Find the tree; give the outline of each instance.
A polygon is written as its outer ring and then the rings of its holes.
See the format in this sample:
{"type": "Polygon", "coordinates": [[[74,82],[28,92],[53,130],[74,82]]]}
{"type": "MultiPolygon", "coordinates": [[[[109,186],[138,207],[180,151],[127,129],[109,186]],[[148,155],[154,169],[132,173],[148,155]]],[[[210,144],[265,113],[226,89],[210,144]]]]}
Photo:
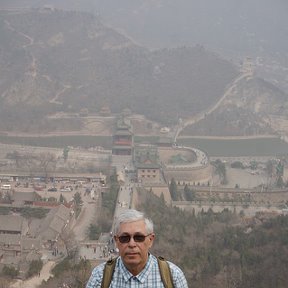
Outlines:
{"type": "Polygon", "coordinates": [[[252,161],[250,161],[250,167],[252,170],[256,170],[258,167],[258,163],[254,160],[252,161]]]}
{"type": "Polygon", "coordinates": [[[282,162],[280,160],[276,167],[276,175],[279,176],[283,176],[284,172],[284,166],[282,162]]]}
{"type": "Polygon", "coordinates": [[[82,195],[78,192],[76,192],[73,197],[75,205],[75,216],[76,218],[80,215],[82,203],[83,203],[81,196],[82,195]]]}
{"type": "Polygon", "coordinates": [[[31,176],[32,174],[33,176],[34,172],[38,171],[37,158],[37,156],[29,153],[24,154],[26,155],[22,155],[20,160],[19,165],[21,165],[22,168],[26,168],[29,172],[31,176]]]}
{"type": "Polygon", "coordinates": [[[14,151],[10,153],[8,153],[6,154],[6,158],[9,159],[13,160],[15,161],[15,165],[17,169],[20,165],[19,164],[21,157],[20,153],[18,151],[14,151]]]}
{"type": "Polygon", "coordinates": [[[69,258],[74,259],[77,254],[77,250],[78,248],[77,243],[75,239],[75,236],[72,230],[65,229],[61,232],[60,237],[60,238],[63,242],[66,250],[66,254],[69,258]]]}
{"type": "MultiPolygon", "coordinates": [[[[161,201],[164,205],[165,201],[165,198],[163,193],[161,193],[160,198],[161,201]]],[[[152,189],[151,188],[151,190],[152,190],[152,189]]]]}
{"type": "Polygon", "coordinates": [[[41,153],[38,158],[40,163],[39,162],[39,167],[42,171],[43,170],[46,180],[47,180],[49,172],[55,170],[56,164],[57,162],[55,154],[53,154],[48,152],[46,153],[41,153]]]}
{"type": "Polygon", "coordinates": [[[268,160],[266,163],[266,167],[267,179],[267,187],[271,185],[272,179],[274,175],[274,162],[272,160],[268,160]]]}
{"type": "Polygon", "coordinates": [[[26,153],[22,155],[21,156],[19,152],[15,151],[14,152],[6,155],[9,159],[11,159],[15,160],[15,164],[17,168],[28,170],[31,175],[32,175],[37,172],[37,173],[42,172],[45,176],[47,178],[49,172],[54,170],[56,166],[57,160],[55,155],[49,152],[42,153],[38,154],[26,153]]]}
{"type": "Polygon", "coordinates": [[[31,261],[29,265],[29,269],[27,273],[27,277],[29,278],[30,277],[39,274],[43,266],[43,261],[41,260],[34,260],[32,261],[31,261]]]}
{"type": "Polygon", "coordinates": [[[73,267],[75,272],[76,276],[77,287],[81,288],[85,288],[86,286],[87,280],[88,280],[91,273],[91,265],[90,261],[85,259],[81,259],[79,263],[73,267]]]}
{"type": "Polygon", "coordinates": [[[25,207],[21,209],[21,216],[25,217],[27,219],[35,218],[40,219],[44,219],[49,211],[48,209],[41,208],[37,208],[25,207]]]}
{"type": "Polygon", "coordinates": [[[278,188],[282,188],[284,186],[284,182],[282,176],[280,176],[277,178],[276,185],[278,188]]]}
{"type": "Polygon", "coordinates": [[[187,201],[193,201],[195,198],[195,192],[189,188],[187,184],[186,184],[184,188],[184,192],[185,198],[187,201]]]}
{"type": "Polygon", "coordinates": [[[59,202],[63,204],[68,202],[67,201],[61,192],[59,199],[59,202]]]}
{"type": "Polygon", "coordinates": [[[10,266],[4,265],[3,269],[2,270],[2,274],[11,278],[14,278],[18,276],[19,272],[17,269],[12,266],[10,266]]]}
{"type": "Polygon", "coordinates": [[[174,178],[172,178],[169,186],[169,192],[170,190],[171,197],[173,201],[177,201],[178,199],[178,195],[177,186],[176,182],[174,178]]]}
{"type": "Polygon", "coordinates": [[[212,163],[214,165],[215,169],[215,173],[219,176],[221,180],[221,184],[227,184],[227,180],[226,169],[225,163],[224,163],[219,159],[218,159],[212,163]]]}
{"type": "MultiPolygon", "coordinates": [[[[107,215],[109,219],[113,218],[114,213],[115,209],[116,201],[117,203],[118,192],[120,188],[118,181],[118,177],[117,176],[116,171],[115,169],[111,175],[110,175],[109,179],[110,185],[109,190],[104,193],[101,194],[103,198],[102,199],[102,208],[107,211],[108,215],[107,215]]],[[[100,212],[103,213],[103,211],[100,212]]]]}
{"type": "Polygon", "coordinates": [[[82,195],[78,192],[77,191],[74,195],[74,199],[76,207],[77,206],[81,206],[81,205],[83,202],[81,196],[82,195]]]}
{"type": "Polygon", "coordinates": [[[93,224],[90,224],[88,231],[88,235],[90,240],[97,240],[99,238],[101,231],[100,227],[93,224]]]}
{"type": "Polygon", "coordinates": [[[231,163],[230,167],[231,165],[231,169],[232,168],[244,169],[244,167],[243,163],[239,161],[234,161],[236,162],[231,163]]]}
{"type": "Polygon", "coordinates": [[[63,150],[63,157],[65,162],[66,162],[68,158],[69,148],[66,146],[63,150]]]}
{"type": "Polygon", "coordinates": [[[269,159],[266,163],[266,169],[267,175],[268,177],[272,177],[273,175],[273,170],[274,170],[273,166],[273,162],[270,160],[269,159]]]}

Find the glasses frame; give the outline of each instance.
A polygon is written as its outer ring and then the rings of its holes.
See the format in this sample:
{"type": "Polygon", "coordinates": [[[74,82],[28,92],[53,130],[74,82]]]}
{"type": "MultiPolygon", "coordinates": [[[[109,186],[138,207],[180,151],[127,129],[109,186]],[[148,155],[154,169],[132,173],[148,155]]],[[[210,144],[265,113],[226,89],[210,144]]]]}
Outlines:
{"type": "Polygon", "coordinates": [[[146,235],[140,234],[133,234],[135,235],[126,234],[118,236],[118,234],[116,237],[119,241],[121,244],[126,244],[130,242],[133,237],[133,241],[137,243],[143,243],[148,236],[152,235],[152,233],[150,233],[146,235]],[[140,239],[134,238],[136,237],[140,237],[140,239]],[[122,239],[126,239],[127,236],[127,241],[122,239]],[[123,238],[124,237],[126,238],[123,238]]]}

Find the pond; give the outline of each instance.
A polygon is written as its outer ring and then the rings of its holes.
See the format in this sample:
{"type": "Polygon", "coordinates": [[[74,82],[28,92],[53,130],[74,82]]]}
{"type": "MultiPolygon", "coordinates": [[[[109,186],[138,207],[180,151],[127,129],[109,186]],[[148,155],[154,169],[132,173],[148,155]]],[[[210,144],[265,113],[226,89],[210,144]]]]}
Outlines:
{"type": "Polygon", "coordinates": [[[271,156],[288,155],[288,143],[287,143],[279,138],[264,138],[242,139],[219,139],[197,138],[182,138],[178,140],[178,144],[186,146],[196,147],[205,152],[212,157],[226,157],[257,156],[271,156]]]}
{"type": "MultiPolygon", "coordinates": [[[[271,156],[288,155],[288,143],[287,143],[279,138],[268,138],[230,139],[193,138],[178,138],[178,144],[197,148],[207,153],[211,157],[224,157],[259,156],[271,156]]],[[[98,146],[102,146],[106,149],[112,149],[112,136],[96,136],[82,135],[60,136],[32,137],[23,137],[0,135],[0,142],[6,144],[16,144],[33,146],[63,148],[67,146],[73,146],[75,147],[80,146],[86,148],[98,146]]],[[[135,137],[135,143],[148,143],[155,144],[159,141],[159,137],[135,137]]]]}

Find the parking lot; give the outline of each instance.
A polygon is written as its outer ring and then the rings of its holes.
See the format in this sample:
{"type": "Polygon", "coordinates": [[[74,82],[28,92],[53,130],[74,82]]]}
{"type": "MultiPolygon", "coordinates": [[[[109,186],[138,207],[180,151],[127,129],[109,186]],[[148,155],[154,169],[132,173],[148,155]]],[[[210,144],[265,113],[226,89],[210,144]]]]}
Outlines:
{"type": "Polygon", "coordinates": [[[35,192],[40,195],[44,199],[48,199],[52,197],[58,200],[61,194],[67,202],[73,200],[73,196],[76,192],[80,193],[81,197],[88,196],[93,198],[105,188],[105,176],[101,174],[101,177],[99,176],[97,181],[90,178],[80,177],[75,177],[71,178],[67,177],[64,178],[62,177],[50,179],[47,179],[35,177],[20,177],[0,176],[1,185],[0,188],[2,193],[10,191],[21,192],[35,192]],[[103,180],[100,180],[102,176],[103,180]]]}

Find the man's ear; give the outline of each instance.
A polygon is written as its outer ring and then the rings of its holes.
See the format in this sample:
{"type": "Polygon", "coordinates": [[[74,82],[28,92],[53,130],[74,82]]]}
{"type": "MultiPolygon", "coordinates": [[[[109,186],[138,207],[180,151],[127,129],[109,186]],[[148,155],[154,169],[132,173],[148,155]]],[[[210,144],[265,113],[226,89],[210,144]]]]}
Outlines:
{"type": "Polygon", "coordinates": [[[117,248],[118,248],[119,242],[117,236],[114,235],[113,238],[117,248]]]}
{"type": "Polygon", "coordinates": [[[153,243],[155,238],[155,234],[153,233],[152,232],[150,236],[149,234],[150,246],[151,247],[153,243]]]}

